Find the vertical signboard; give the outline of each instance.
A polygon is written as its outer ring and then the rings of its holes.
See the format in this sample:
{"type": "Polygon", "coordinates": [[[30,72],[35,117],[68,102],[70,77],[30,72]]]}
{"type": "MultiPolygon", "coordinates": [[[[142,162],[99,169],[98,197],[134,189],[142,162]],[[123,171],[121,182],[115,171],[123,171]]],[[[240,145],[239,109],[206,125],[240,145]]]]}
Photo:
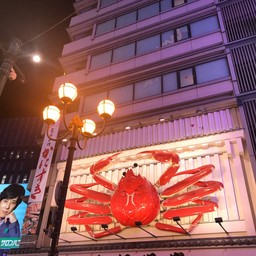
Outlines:
{"type": "Polygon", "coordinates": [[[23,200],[31,194],[26,190],[27,184],[1,184],[0,187],[0,249],[5,249],[18,248],[20,244],[21,238],[21,233],[22,233],[21,229],[24,217],[26,212],[27,204],[23,200]]]}
{"type": "MultiPolygon", "coordinates": [[[[28,201],[28,205],[23,225],[22,232],[23,235],[32,235],[36,234],[37,229],[38,225],[40,212],[41,210],[49,172],[50,170],[52,159],[55,146],[55,141],[48,138],[47,133],[45,135],[38,162],[33,182],[30,196],[28,201]]],[[[56,122],[55,124],[50,127],[49,134],[50,138],[56,138],[58,133],[59,123],[60,122],[56,122]]]]}

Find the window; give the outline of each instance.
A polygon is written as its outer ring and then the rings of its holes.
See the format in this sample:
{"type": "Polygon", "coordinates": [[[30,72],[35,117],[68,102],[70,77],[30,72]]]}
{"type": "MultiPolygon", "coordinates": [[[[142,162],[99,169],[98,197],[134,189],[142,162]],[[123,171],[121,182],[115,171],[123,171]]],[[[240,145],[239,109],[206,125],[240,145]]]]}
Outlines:
{"type": "Polygon", "coordinates": [[[20,151],[17,151],[16,155],[16,159],[19,159],[21,154],[20,151]]]}
{"type": "Polygon", "coordinates": [[[182,70],[179,72],[180,78],[179,76],[180,80],[180,87],[184,87],[195,84],[193,73],[193,69],[191,68],[187,68],[189,69],[182,70]]]}
{"type": "Polygon", "coordinates": [[[142,20],[148,18],[149,18],[158,14],[159,12],[159,5],[160,4],[156,3],[145,7],[138,10],[138,20],[142,20]]]}
{"type": "Polygon", "coordinates": [[[115,19],[114,19],[107,21],[103,23],[97,25],[96,31],[96,35],[98,36],[103,34],[106,33],[113,31],[115,28],[115,19]]]}
{"type": "Polygon", "coordinates": [[[101,0],[100,7],[100,8],[104,8],[105,7],[113,4],[118,2],[118,0],[101,0]]]}
{"type": "Polygon", "coordinates": [[[145,80],[140,81],[133,84],[124,85],[123,87],[120,87],[99,93],[96,95],[86,96],[84,100],[85,103],[83,108],[83,112],[95,112],[98,104],[101,100],[107,97],[117,104],[121,104],[144,98],[149,97],[163,93],[171,92],[182,88],[200,83],[211,81],[217,79],[228,77],[230,74],[226,58],[220,59],[205,63],[195,66],[181,70],[179,70],[165,74],[145,80]]]}
{"type": "Polygon", "coordinates": [[[7,175],[3,175],[1,180],[1,184],[4,184],[7,178],[7,175]]]}
{"type": "Polygon", "coordinates": [[[11,174],[9,178],[8,183],[12,183],[13,181],[13,174],[11,174]]]}
{"type": "Polygon", "coordinates": [[[202,83],[217,79],[223,78],[228,76],[230,75],[229,72],[227,61],[226,59],[221,59],[217,60],[199,65],[198,65],[195,67],[196,71],[197,81],[198,83],[202,83]]]}
{"type": "Polygon", "coordinates": [[[30,153],[29,159],[30,158],[31,160],[34,156],[34,152],[33,149],[30,153]]]}
{"type": "Polygon", "coordinates": [[[185,3],[185,0],[173,0],[173,6],[175,7],[181,5],[185,3]]]}
{"type": "Polygon", "coordinates": [[[161,12],[163,12],[169,10],[172,8],[172,1],[170,0],[162,0],[161,2],[160,0],[160,4],[161,12]]]}
{"type": "Polygon", "coordinates": [[[2,156],[2,160],[5,160],[7,158],[8,152],[9,151],[4,151],[3,155],[2,156]]]}
{"type": "Polygon", "coordinates": [[[156,35],[139,41],[138,40],[137,45],[136,54],[140,54],[151,51],[155,50],[159,48],[160,48],[160,35],[156,35]]]}
{"type": "Polygon", "coordinates": [[[90,69],[95,69],[103,67],[109,65],[111,62],[111,57],[112,51],[108,51],[97,55],[92,56],[91,60],[90,69]]]}
{"type": "Polygon", "coordinates": [[[219,25],[218,21],[217,16],[213,16],[202,20],[197,21],[190,24],[191,34],[192,37],[198,36],[204,34],[209,33],[213,31],[215,31],[219,29],[219,25]]]}
{"type": "Polygon", "coordinates": [[[106,92],[102,92],[97,94],[85,96],[84,100],[83,113],[96,112],[99,102],[106,98],[107,98],[107,96],[106,92]]]}
{"type": "Polygon", "coordinates": [[[15,183],[19,183],[20,178],[20,174],[18,174],[16,178],[16,179],[15,183]]]}
{"type": "Polygon", "coordinates": [[[134,95],[135,100],[138,99],[155,95],[161,93],[161,76],[153,78],[136,83],[135,84],[135,93],[134,91],[135,97],[134,95]]]}
{"type": "Polygon", "coordinates": [[[177,77],[177,73],[175,72],[170,73],[165,75],[163,75],[163,92],[166,92],[176,90],[178,89],[177,77]]]}
{"type": "Polygon", "coordinates": [[[22,183],[27,183],[28,182],[28,178],[27,174],[25,174],[22,180],[22,183]]]}
{"type": "Polygon", "coordinates": [[[128,59],[134,56],[135,54],[135,43],[131,43],[133,44],[130,44],[117,48],[113,50],[113,57],[112,61],[114,62],[128,59]]]}
{"type": "Polygon", "coordinates": [[[133,85],[131,84],[132,85],[127,85],[122,87],[110,90],[109,94],[109,98],[115,102],[115,104],[120,104],[134,100],[133,99],[133,85]]]}
{"type": "Polygon", "coordinates": [[[28,151],[26,149],[23,153],[22,159],[25,159],[27,157],[28,151]]]}
{"type": "Polygon", "coordinates": [[[177,41],[179,41],[189,38],[189,33],[188,26],[182,26],[184,27],[177,28],[176,31],[177,37],[177,41]]]}
{"type": "Polygon", "coordinates": [[[170,31],[168,31],[161,34],[162,46],[164,46],[169,45],[174,43],[174,31],[172,30],[170,31]]]}
{"type": "Polygon", "coordinates": [[[10,160],[13,159],[14,153],[16,152],[12,151],[11,150],[9,157],[10,160]]]}
{"type": "Polygon", "coordinates": [[[116,28],[120,28],[131,24],[136,22],[137,17],[136,12],[135,10],[134,12],[128,13],[124,15],[117,17],[116,24],[116,28]]]}

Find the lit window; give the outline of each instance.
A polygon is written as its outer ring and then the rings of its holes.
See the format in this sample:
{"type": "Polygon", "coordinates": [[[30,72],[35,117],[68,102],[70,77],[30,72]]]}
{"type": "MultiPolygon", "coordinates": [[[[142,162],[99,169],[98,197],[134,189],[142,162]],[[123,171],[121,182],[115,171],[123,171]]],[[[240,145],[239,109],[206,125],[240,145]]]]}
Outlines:
{"type": "Polygon", "coordinates": [[[24,175],[22,182],[23,183],[27,183],[28,179],[28,176],[26,175],[24,175]]]}
{"type": "Polygon", "coordinates": [[[30,159],[34,157],[34,151],[31,151],[30,154],[30,159]]]}
{"type": "Polygon", "coordinates": [[[14,151],[11,151],[9,157],[9,159],[12,159],[14,155],[14,151]]]}
{"type": "Polygon", "coordinates": [[[20,152],[19,150],[16,154],[16,159],[19,159],[20,157],[20,152]]]}
{"type": "Polygon", "coordinates": [[[4,184],[6,180],[7,176],[8,175],[3,175],[1,180],[1,184],[4,184]]]}

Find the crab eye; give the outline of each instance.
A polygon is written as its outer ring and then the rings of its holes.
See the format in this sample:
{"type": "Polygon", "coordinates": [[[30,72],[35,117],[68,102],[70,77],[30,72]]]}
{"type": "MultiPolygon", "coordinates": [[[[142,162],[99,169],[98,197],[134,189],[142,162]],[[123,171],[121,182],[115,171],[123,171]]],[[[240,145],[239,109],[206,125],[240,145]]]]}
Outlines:
{"type": "Polygon", "coordinates": [[[137,167],[138,165],[139,164],[135,163],[134,162],[133,167],[137,167]]]}
{"type": "Polygon", "coordinates": [[[126,176],[126,172],[124,172],[121,174],[125,177],[126,176]]]}

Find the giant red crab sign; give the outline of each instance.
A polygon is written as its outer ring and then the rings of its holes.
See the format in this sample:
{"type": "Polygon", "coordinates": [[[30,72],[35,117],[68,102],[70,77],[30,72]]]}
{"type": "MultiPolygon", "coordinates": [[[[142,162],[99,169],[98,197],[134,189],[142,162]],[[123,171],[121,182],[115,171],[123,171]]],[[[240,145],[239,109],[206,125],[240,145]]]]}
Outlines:
{"type": "Polygon", "coordinates": [[[200,221],[204,213],[211,212],[215,210],[218,206],[216,202],[203,198],[223,188],[223,184],[217,181],[199,181],[203,178],[208,175],[214,170],[214,166],[210,164],[201,166],[194,169],[178,172],[179,166],[179,157],[176,153],[166,150],[154,150],[150,151],[144,151],[137,154],[148,158],[152,158],[162,163],[170,163],[168,167],[154,185],[144,177],[139,174],[135,175],[132,169],[128,169],[117,185],[103,177],[100,173],[108,168],[120,153],[115,154],[100,160],[90,167],[90,172],[96,183],[84,184],[72,184],[69,190],[83,196],[79,198],[74,198],[66,200],[66,208],[78,210],[78,214],[68,217],[67,222],[72,225],[84,225],[88,233],[94,238],[98,238],[119,232],[125,227],[135,227],[137,222],[143,225],[154,224],[156,228],[161,230],[182,233],[189,233],[200,221]],[[172,224],[163,223],[165,219],[172,219],[177,216],[181,217],[194,216],[196,216],[190,225],[186,230],[172,224]],[[175,176],[185,174],[189,176],[184,179],[165,189],[161,192],[158,192],[160,187],[164,186],[175,176]],[[94,232],[93,225],[107,225],[114,222],[115,225],[111,228],[103,231],[94,232]],[[109,193],[99,192],[90,188],[96,185],[101,185],[107,189],[109,193]],[[193,185],[196,189],[189,191],[182,192],[193,185]]]}

